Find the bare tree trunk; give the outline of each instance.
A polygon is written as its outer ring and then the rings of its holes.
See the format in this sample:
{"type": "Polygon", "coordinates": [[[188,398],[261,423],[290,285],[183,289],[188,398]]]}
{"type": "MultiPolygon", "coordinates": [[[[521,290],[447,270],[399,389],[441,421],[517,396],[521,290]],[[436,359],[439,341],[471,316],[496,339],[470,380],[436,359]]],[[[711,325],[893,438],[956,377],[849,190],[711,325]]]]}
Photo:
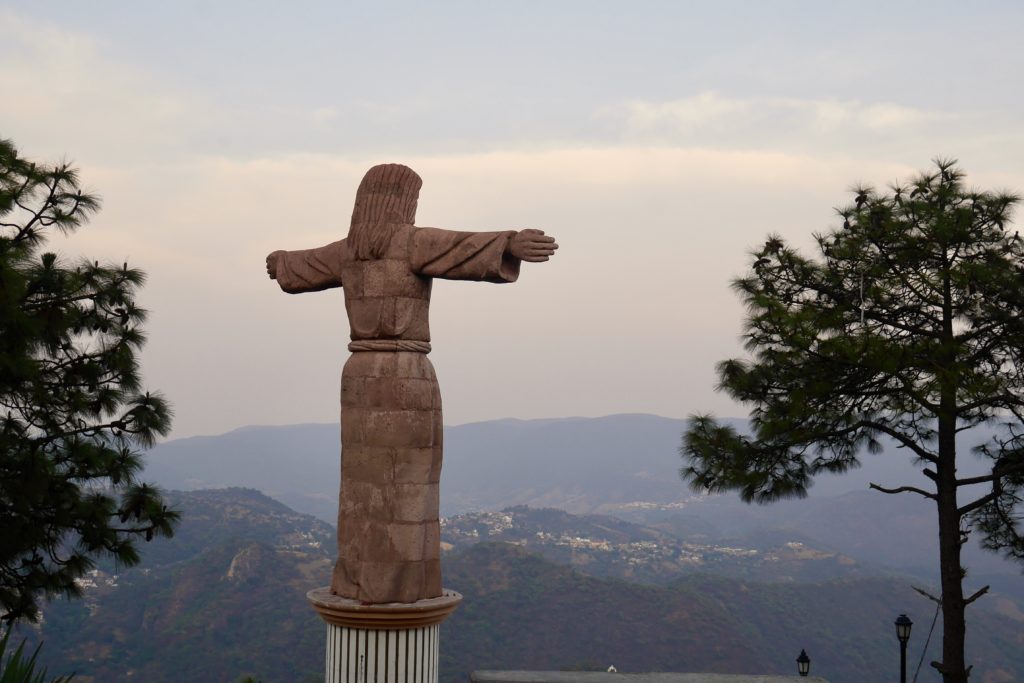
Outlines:
{"type": "Polygon", "coordinates": [[[956,470],[955,418],[939,417],[939,462],[937,468],[937,501],[939,528],[939,541],[943,631],[942,661],[940,670],[944,683],[967,683],[968,677],[965,660],[965,605],[962,584],[960,518],[957,501],[956,470]]]}
{"type": "Polygon", "coordinates": [[[940,572],[943,621],[943,652],[941,665],[937,667],[942,674],[944,683],[967,683],[968,674],[965,662],[965,605],[962,586],[960,516],[958,510],[956,472],[957,381],[953,376],[956,360],[953,326],[952,286],[947,257],[943,256],[943,299],[940,365],[938,375],[940,386],[940,403],[938,413],[938,460],[936,470],[936,488],[939,528],[940,572]]]}

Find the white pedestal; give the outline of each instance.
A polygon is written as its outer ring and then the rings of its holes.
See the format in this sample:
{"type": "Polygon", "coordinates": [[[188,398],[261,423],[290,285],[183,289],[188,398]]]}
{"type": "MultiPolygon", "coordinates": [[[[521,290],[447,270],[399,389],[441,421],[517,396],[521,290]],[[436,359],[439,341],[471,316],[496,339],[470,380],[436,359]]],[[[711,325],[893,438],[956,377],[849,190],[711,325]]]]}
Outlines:
{"type": "Polygon", "coordinates": [[[326,661],[325,683],[438,683],[439,625],[456,607],[463,598],[459,593],[446,590],[442,596],[407,604],[399,603],[364,605],[356,601],[332,595],[327,587],[308,592],[307,597],[327,624],[326,661]]]}
{"type": "Polygon", "coordinates": [[[356,629],[328,624],[325,683],[438,683],[438,625],[406,630],[378,630],[356,629]]]}

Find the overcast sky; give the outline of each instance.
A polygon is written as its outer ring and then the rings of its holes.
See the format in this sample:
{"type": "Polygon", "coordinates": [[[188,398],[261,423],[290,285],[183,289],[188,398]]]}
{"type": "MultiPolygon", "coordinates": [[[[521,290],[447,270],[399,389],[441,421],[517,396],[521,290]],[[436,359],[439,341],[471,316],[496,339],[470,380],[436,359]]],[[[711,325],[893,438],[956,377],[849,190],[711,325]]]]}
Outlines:
{"type": "Polygon", "coordinates": [[[172,437],[221,433],[244,425],[334,421],[348,333],[341,291],[285,296],[263,273],[268,251],[318,246],[345,236],[358,179],[374,163],[405,162],[424,178],[417,224],[462,229],[542,228],[562,245],[551,263],[526,265],[516,285],[436,282],[432,307],[433,352],[449,425],[502,417],[561,417],[643,411],[678,418],[697,411],[740,417],[746,411],[715,391],[714,363],[738,353],[743,310],[728,286],[770,232],[809,246],[811,233],[836,227],[834,207],[847,202],[851,185],[907,179],[937,156],[954,156],[981,188],[1024,190],[1023,4],[1012,2],[847,3],[795,2],[292,2],[78,2],[6,0],[0,8],[0,131],[31,159],[75,161],[87,186],[103,196],[103,210],[75,236],[52,244],[60,253],[130,263],[150,273],[140,301],[151,311],[143,366],[147,386],[169,396],[177,415],[172,437]]]}

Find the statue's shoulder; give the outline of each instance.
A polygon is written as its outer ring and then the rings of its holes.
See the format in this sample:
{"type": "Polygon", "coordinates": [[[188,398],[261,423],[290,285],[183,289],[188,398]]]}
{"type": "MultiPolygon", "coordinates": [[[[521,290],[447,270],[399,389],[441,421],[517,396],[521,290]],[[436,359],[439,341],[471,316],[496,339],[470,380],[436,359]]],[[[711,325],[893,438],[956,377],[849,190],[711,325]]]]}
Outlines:
{"type": "Polygon", "coordinates": [[[401,224],[396,226],[392,235],[390,241],[386,254],[386,258],[407,261],[412,249],[414,248],[413,241],[415,234],[419,229],[411,224],[401,224]]]}

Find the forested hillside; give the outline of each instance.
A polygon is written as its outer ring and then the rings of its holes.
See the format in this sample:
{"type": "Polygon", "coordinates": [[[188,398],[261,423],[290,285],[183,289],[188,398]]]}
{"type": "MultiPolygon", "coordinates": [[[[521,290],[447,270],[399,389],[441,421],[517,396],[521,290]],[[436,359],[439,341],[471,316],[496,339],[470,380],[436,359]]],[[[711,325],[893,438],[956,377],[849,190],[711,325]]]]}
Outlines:
{"type": "MultiPolygon", "coordinates": [[[[891,621],[900,612],[910,612],[917,622],[910,652],[919,656],[932,612],[932,605],[912,591],[908,578],[855,576],[824,582],[779,581],[763,582],[690,573],[655,586],[587,575],[588,563],[556,564],[515,543],[464,543],[444,557],[445,585],[465,594],[465,602],[442,627],[443,681],[464,683],[470,670],[489,668],[573,669],[615,666],[621,671],[792,672],[795,655],[804,647],[814,660],[814,671],[834,683],[886,680],[894,670],[896,650],[891,621]]],[[[177,538],[163,547],[155,545],[140,567],[116,575],[104,570],[89,578],[85,600],[55,602],[45,609],[42,625],[28,634],[45,639],[44,659],[51,672],[76,672],[83,683],[129,680],[165,683],[187,680],[232,682],[249,673],[266,683],[322,680],[323,626],[304,599],[306,590],[327,583],[333,554],[333,531],[317,519],[296,513],[255,491],[228,489],[170,495],[185,514],[177,538]]],[[[998,597],[981,601],[972,613],[969,648],[979,682],[992,683],[1024,679],[1024,615],[1011,603],[998,597]]],[[[666,542],[671,537],[633,524],[607,525],[606,520],[524,509],[519,512],[537,529],[595,536],[605,527],[616,543],[666,542]]],[[[470,517],[454,524],[476,525],[470,517]]],[[[919,681],[935,680],[927,670],[919,681]]]]}

